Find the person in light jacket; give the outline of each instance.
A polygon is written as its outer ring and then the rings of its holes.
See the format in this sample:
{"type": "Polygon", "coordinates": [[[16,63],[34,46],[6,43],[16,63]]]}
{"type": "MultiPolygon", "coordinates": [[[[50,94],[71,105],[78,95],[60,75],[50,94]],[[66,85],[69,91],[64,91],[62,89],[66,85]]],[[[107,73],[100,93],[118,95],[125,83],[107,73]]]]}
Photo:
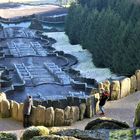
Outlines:
{"type": "Polygon", "coordinates": [[[30,126],[30,123],[29,118],[31,114],[31,109],[33,105],[33,101],[31,96],[27,96],[27,97],[24,102],[23,113],[23,126],[26,127],[30,126]]]}

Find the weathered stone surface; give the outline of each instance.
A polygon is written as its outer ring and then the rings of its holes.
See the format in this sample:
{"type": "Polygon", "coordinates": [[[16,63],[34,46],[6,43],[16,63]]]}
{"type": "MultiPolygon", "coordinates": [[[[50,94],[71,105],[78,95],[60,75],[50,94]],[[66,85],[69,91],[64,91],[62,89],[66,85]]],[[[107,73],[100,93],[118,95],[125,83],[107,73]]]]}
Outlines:
{"type": "Polygon", "coordinates": [[[133,140],[133,131],[130,129],[126,129],[128,130],[111,130],[109,133],[109,140],[133,140]]]}
{"type": "Polygon", "coordinates": [[[72,106],[71,109],[73,113],[73,122],[75,122],[79,120],[79,113],[80,115],[79,107],[77,106],[72,106]]]}
{"type": "Polygon", "coordinates": [[[131,83],[131,85],[130,92],[133,93],[137,90],[137,83],[136,76],[134,75],[130,77],[131,83]]]}
{"type": "Polygon", "coordinates": [[[33,126],[31,127],[30,127],[24,130],[23,134],[21,139],[24,140],[30,140],[35,136],[45,136],[49,134],[49,132],[48,128],[47,128],[43,126],[36,126],[38,127],[33,126]]]}
{"type": "Polygon", "coordinates": [[[139,92],[140,88],[140,70],[138,70],[135,72],[137,83],[137,89],[139,92]]]}
{"type": "Polygon", "coordinates": [[[127,78],[123,79],[121,82],[120,80],[121,86],[121,98],[122,98],[130,94],[130,78],[127,78]]]}
{"type": "Polygon", "coordinates": [[[30,121],[32,125],[37,125],[36,119],[37,117],[37,110],[35,106],[32,106],[30,118],[30,121]]]}
{"type": "Polygon", "coordinates": [[[1,111],[1,101],[6,99],[6,94],[2,92],[1,94],[0,92],[0,113],[1,111]]]}
{"type": "Polygon", "coordinates": [[[18,116],[19,104],[15,101],[11,101],[11,115],[13,119],[18,120],[18,116]]]}
{"type": "Polygon", "coordinates": [[[50,107],[46,109],[45,114],[46,114],[45,117],[45,126],[54,126],[54,111],[53,107],[50,107]]]}
{"type": "Polygon", "coordinates": [[[91,118],[93,115],[92,103],[91,98],[88,98],[87,101],[86,107],[86,111],[85,116],[89,118],[91,118]]]}
{"type": "Polygon", "coordinates": [[[101,117],[103,118],[97,118],[97,119],[90,122],[89,122],[85,128],[85,130],[89,130],[104,129],[120,129],[129,128],[129,125],[125,122],[118,121],[110,118],[101,117]]]}
{"type": "Polygon", "coordinates": [[[6,118],[10,117],[11,113],[10,115],[10,102],[6,99],[4,100],[2,100],[1,103],[1,114],[2,118],[6,118]]]}
{"type": "Polygon", "coordinates": [[[101,81],[98,85],[99,94],[101,91],[101,89],[105,88],[104,87],[103,83],[101,81]]]}
{"type": "Polygon", "coordinates": [[[40,136],[32,138],[31,140],[80,140],[78,139],[73,137],[65,136],[51,135],[47,135],[49,136],[40,136]]]}
{"type": "Polygon", "coordinates": [[[111,100],[116,100],[120,98],[121,97],[120,94],[120,82],[118,81],[112,81],[110,88],[111,86],[111,100]]]}
{"type": "Polygon", "coordinates": [[[45,110],[46,112],[46,108],[44,106],[38,105],[36,109],[36,114],[37,112],[36,117],[36,121],[37,125],[44,125],[45,123],[46,116],[44,115],[46,115],[45,110]]]}
{"type": "Polygon", "coordinates": [[[140,127],[140,102],[139,102],[136,108],[135,113],[134,125],[138,127],[140,127]]]}
{"type": "Polygon", "coordinates": [[[71,125],[73,122],[73,115],[71,115],[71,107],[69,106],[67,106],[64,111],[64,115],[65,121],[64,119],[64,124],[67,126],[71,125]]]}
{"type": "Polygon", "coordinates": [[[56,108],[55,111],[55,116],[54,125],[57,126],[63,126],[64,124],[64,110],[56,108]]]}
{"type": "Polygon", "coordinates": [[[99,110],[99,105],[100,99],[100,95],[101,94],[98,93],[94,94],[95,100],[94,104],[95,104],[94,114],[96,114],[99,110]]]}
{"type": "Polygon", "coordinates": [[[24,104],[22,103],[19,104],[18,113],[18,121],[23,121],[23,110],[24,104]]]}
{"type": "Polygon", "coordinates": [[[103,85],[104,89],[110,93],[110,82],[107,80],[106,79],[103,83],[103,85]]]}
{"type": "Polygon", "coordinates": [[[67,136],[71,136],[77,138],[81,140],[107,140],[109,134],[108,130],[89,130],[91,131],[85,130],[71,129],[67,129],[69,130],[65,130],[57,132],[56,135],[67,136]]]}
{"type": "Polygon", "coordinates": [[[85,115],[86,108],[86,104],[82,103],[82,105],[81,103],[79,109],[80,107],[80,117],[79,115],[80,120],[83,120],[85,115]]]}

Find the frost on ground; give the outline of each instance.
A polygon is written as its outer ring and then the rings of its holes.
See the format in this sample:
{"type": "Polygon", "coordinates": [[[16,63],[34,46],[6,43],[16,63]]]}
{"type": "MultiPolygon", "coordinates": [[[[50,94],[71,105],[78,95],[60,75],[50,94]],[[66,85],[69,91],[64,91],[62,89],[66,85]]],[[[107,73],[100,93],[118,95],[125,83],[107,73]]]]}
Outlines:
{"type": "Polygon", "coordinates": [[[95,78],[98,82],[103,81],[106,79],[111,77],[114,76],[108,68],[96,68],[92,61],[92,57],[91,53],[87,50],[86,49],[82,49],[82,46],[80,45],[71,45],[67,36],[64,32],[55,32],[51,33],[43,33],[48,36],[54,38],[57,42],[54,44],[53,45],[54,48],[59,51],[64,51],[66,53],[71,54],[77,57],[79,63],[73,66],[73,67],[75,70],[79,70],[83,78],[84,77],[91,78],[95,78]]]}

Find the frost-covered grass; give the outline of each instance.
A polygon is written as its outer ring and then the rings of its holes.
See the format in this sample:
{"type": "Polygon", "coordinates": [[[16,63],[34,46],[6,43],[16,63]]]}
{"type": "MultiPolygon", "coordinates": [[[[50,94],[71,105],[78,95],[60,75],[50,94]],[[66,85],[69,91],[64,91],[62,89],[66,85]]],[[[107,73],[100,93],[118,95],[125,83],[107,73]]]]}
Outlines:
{"type": "Polygon", "coordinates": [[[82,49],[82,46],[80,45],[71,45],[67,36],[64,32],[55,32],[51,33],[43,33],[53,38],[57,41],[53,46],[56,50],[61,51],[65,51],[63,52],[71,54],[75,56],[76,56],[79,62],[79,63],[73,66],[74,69],[79,70],[80,70],[82,76],[85,77],[90,78],[94,78],[98,81],[104,81],[104,80],[113,76],[114,76],[108,68],[96,68],[92,61],[92,57],[91,53],[87,50],[86,49],[82,49]]]}

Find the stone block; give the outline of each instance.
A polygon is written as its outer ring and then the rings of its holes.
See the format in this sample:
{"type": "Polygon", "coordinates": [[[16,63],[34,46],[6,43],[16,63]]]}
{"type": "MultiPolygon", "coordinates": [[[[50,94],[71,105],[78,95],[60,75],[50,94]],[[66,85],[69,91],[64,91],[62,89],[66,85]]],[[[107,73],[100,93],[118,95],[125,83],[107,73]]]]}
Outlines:
{"type": "Polygon", "coordinates": [[[55,116],[53,107],[50,107],[46,109],[45,114],[45,126],[54,126],[54,114],[55,116]]]}
{"type": "Polygon", "coordinates": [[[0,113],[1,111],[1,102],[2,100],[6,100],[7,98],[6,99],[6,94],[2,92],[1,94],[0,92],[0,113]]]}
{"type": "Polygon", "coordinates": [[[79,120],[80,111],[78,106],[72,106],[71,108],[71,112],[73,115],[73,120],[72,118],[73,122],[75,122],[79,120]]]}
{"type": "Polygon", "coordinates": [[[44,106],[38,105],[36,109],[36,114],[37,112],[36,117],[36,121],[37,125],[44,125],[45,123],[46,115],[45,117],[46,113],[46,108],[44,106]]]}
{"type": "Polygon", "coordinates": [[[86,110],[86,114],[84,115],[88,118],[90,118],[94,115],[93,114],[92,101],[90,97],[87,99],[86,110]]]}
{"type": "Polygon", "coordinates": [[[121,84],[121,98],[122,98],[130,94],[130,78],[126,78],[124,79],[120,82],[121,84]]]}
{"type": "Polygon", "coordinates": [[[71,114],[71,107],[69,106],[67,106],[64,111],[64,117],[65,121],[64,119],[64,124],[67,126],[71,125],[73,122],[73,114],[71,114]]]}
{"type": "Polygon", "coordinates": [[[64,111],[65,110],[56,108],[55,111],[55,116],[54,125],[57,126],[63,126],[64,124],[64,111]]]}
{"type": "Polygon", "coordinates": [[[37,110],[35,106],[32,106],[30,118],[30,121],[32,125],[37,125],[36,119],[37,117],[37,110]]]}
{"type": "Polygon", "coordinates": [[[121,97],[120,92],[120,82],[118,81],[112,81],[111,86],[111,100],[116,100],[120,98],[121,97]]]}
{"type": "Polygon", "coordinates": [[[1,103],[1,114],[2,118],[7,118],[11,116],[10,111],[10,102],[6,99],[4,100],[2,100],[1,103]]]}
{"type": "Polygon", "coordinates": [[[139,92],[140,88],[140,70],[138,70],[135,72],[137,83],[137,89],[139,92]]]}
{"type": "Polygon", "coordinates": [[[134,75],[130,77],[131,83],[130,93],[132,93],[136,92],[137,88],[137,83],[136,76],[134,75]]]}
{"type": "Polygon", "coordinates": [[[24,104],[22,103],[19,104],[18,113],[18,121],[23,121],[23,110],[24,104]]]}
{"type": "Polygon", "coordinates": [[[110,94],[110,81],[106,80],[103,82],[103,88],[109,92],[110,94]]]}
{"type": "Polygon", "coordinates": [[[79,115],[80,120],[83,120],[85,115],[86,108],[86,104],[82,103],[82,105],[81,103],[79,107],[80,111],[80,117],[79,115]]]}
{"type": "Polygon", "coordinates": [[[95,98],[94,105],[95,103],[95,108],[93,113],[95,114],[99,111],[99,107],[100,95],[101,94],[97,93],[95,94],[94,95],[94,100],[95,98]]]}
{"type": "Polygon", "coordinates": [[[18,103],[15,101],[11,101],[11,115],[13,119],[18,120],[18,113],[19,107],[19,103],[18,103]]]}

